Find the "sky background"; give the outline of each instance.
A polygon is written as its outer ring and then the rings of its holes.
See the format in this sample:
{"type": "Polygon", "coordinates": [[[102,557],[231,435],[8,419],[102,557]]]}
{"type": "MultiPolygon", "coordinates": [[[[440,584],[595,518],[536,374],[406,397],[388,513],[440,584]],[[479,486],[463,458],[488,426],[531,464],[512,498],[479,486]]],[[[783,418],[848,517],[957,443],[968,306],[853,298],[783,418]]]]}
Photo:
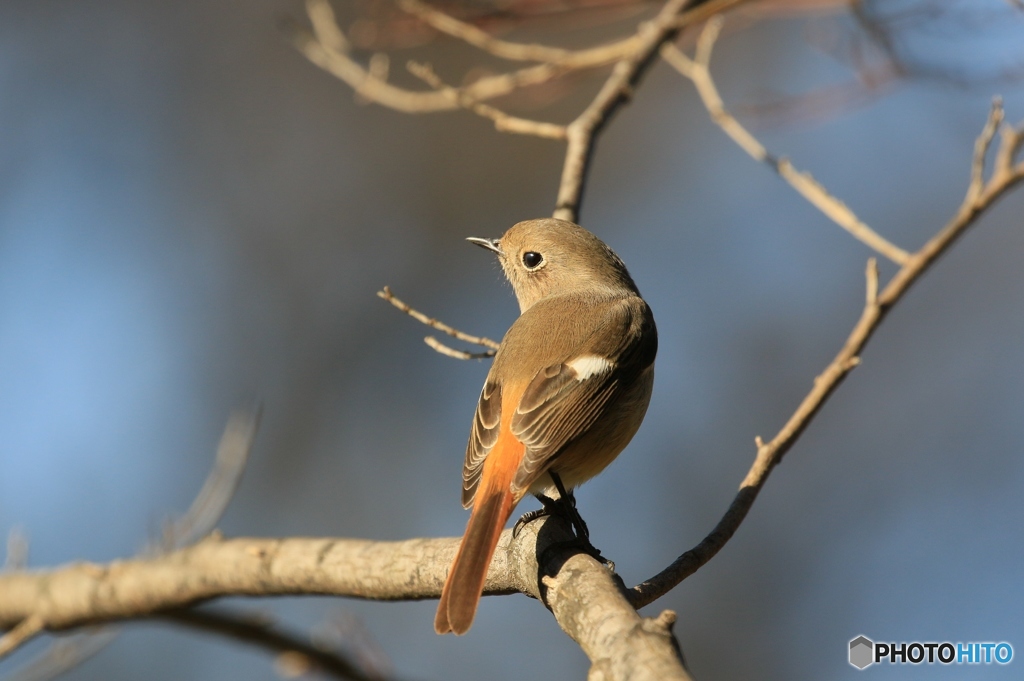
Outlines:
{"type": "MultiPolygon", "coordinates": [[[[496,237],[517,221],[551,214],[562,160],[560,143],[497,133],[489,123],[464,112],[412,116],[358,103],[346,86],[307,62],[282,37],[281,18],[302,19],[301,3],[277,0],[159,2],[7,0],[0,5],[0,530],[27,534],[32,567],[130,557],[190,503],[207,473],[230,410],[261,399],[265,413],[249,468],[220,526],[227,536],[352,536],[385,540],[461,534],[460,469],[473,410],[488,364],[443,358],[421,343],[427,330],[374,297],[384,284],[415,307],[470,332],[500,338],[518,310],[495,262],[463,237],[496,237]]],[[[1024,654],[1024,228],[1024,192],[999,204],[923,278],[884,323],[854,371],[775,472],[737,535],[713,561],[649,609],[678,611],[677,635],[697,679],[852,679],[847,642],[861,633],[876,641],[1009,641],[1017,653],[1009,667],[873,668],[877,678],[1017,678],[1024,654]]],[[[655,573],[703,537],[723,513],[754,456],[754,436],[772,437],[843,342],[862,309],[867,249],[827,220],[713,127],[689,83],[659,63],[600,139],[580,221],[620,253],[656,315],[660,339],[654,395],[645,424],[618,461],[577,495],[595,543],[631,585],[655,573]]],[[[814,46],[849,34],[854,24],[844,15],[731,24],[711,64],[725,100],[772,150],[812,173],[881,233],[908,250],[916,249],[951,217],[966,190],[972,146],[995,92],[1004,94],[1008,120],[1024,120],[1024,88],[995,76],[1021,62],[1022,13],[997,0],[986,0],[904,29],[898,42],[922,72],[856,104],[759,117],[756,105],[850,81],[850,68],[814,46]]],[[[588,660],[535,601],[515,596],[484,599],[471,633],[459,638],[432,633],[434,602],[381,604],[322,598],[233,601],[231,605],[271,613],[290,629],[349,632],[396,679],[585,678],[588,660]]],[[[114,644],[67,675],[67,679],[275,679],[272,658],[262,651],[158,623],[129,624],[114,644]]],[[[542,92],[516,112],[566,122],[601,82],[582,77],[565,96],[542,92]]],[[[430,60],[454,83],[474,60],[474,53],[442,43],[394,53],[396,72],[407,58],[430,60]]],[[[565,22],[510,33],[511,37],[592,44],[635,20],[565,34],[565,22]]],[[[0,666],[9,673],[44,647],[40,642],[0,666]]]]}

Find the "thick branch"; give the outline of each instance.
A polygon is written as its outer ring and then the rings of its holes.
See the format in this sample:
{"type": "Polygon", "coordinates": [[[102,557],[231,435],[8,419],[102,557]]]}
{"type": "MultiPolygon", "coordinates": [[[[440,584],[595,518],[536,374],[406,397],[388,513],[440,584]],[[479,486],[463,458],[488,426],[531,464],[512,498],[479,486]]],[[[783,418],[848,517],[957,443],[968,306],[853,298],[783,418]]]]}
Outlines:
{"type": "MultiPolygon", "coordinates": [[[[192,546],[163,556],[118,561],[105,565],[79,563],[48,571],[23,571],[0,575],[0,628],[7,629],[33,615],[41,619],[45,630],[59,630],[114,620],[146,616],[162,610],[183,607],[225,595],[287,595],[306,594],[337,595],[384,600],[432,598],[439,594],[457,539],[417,539],[400,542],[377,542],[348,539],[223,539],[213,535],[192,546]]],[[[505,585],[504,592],[516,590],[505,585]]]]}
{"type": "MultiPolygon", "coordinates": [[[[189,545],[212,532],[234,494],[246,466],[260,418],[259,406],[246,410],[238,410],[231,415],[218,447],[213,467],[196,498],[184,516],[165,527],[161,544],[151,546],[143,552],[150,555],[189,545]]],[[[75,657],[83,659],[94,654],[114,640],[116,633],[101,631],[83,635],[79,646],[54,644],[26,666],[25,670],[60,670],[72,666],[75,657]]],[[[0,639],[0,658],[10,653],[46,628],[46,623],[34,612],[22,620],[0,639]]],[[[18,562],[8,560],[11,571],[20,571],[26,566],[18,562]]],[[[8,628],[0,624],[0,630],[8,628]]]]}
{"type": "MultiPolygon", "coordinates": [[[[111,621],[149,617],[222,596],[325,595],[384,600],[414,600],[438,597],[459,541],[455,539],[415,539],[399,542],[378,542],[349,539],[222,539],[214,535],[191,547],[162,556],[115,562],[107,565],[80,563],[46,571],[17,572],[0,575],[0,629],[19,627],[55,631],[111,621]]],[[[560,521],[545,519],[528,524],[514,541],[509,530],[503,533],[485,585],[485,594],[523,593],[544,600],[564,630],[577,642],[609,679],[686,679],[678,651],[670,633],[673,616],[664,614],[656,620],[641,618],[627,601],[622,586],[604,566],[587,555],[575,555],[565,547],[573,534],[560,521]]]]}

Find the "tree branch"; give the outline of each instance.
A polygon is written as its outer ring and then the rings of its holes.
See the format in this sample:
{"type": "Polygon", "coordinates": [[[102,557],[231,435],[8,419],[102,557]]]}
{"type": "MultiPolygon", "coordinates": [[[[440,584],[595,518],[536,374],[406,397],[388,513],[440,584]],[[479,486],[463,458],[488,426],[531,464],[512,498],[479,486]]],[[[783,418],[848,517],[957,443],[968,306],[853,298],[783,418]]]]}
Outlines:
{"type": "MultiPolygon", "coordinates": [[[[416,16],[436,30],[462,41],[494,56],[511,61],[531,61],[551,63],[561,63],[573,57],[573,51],[544,45],[516,43],[499,39],[468,23],[464,22],[434,8],[419,0],[398,0],[398,4],[401,9],[416,16]]],[[[632,37],[600,48],[608,51],[613,54],[617,52],[624,54],[632,47],[632,37]]]]}
{"type": "Polygon", "coordinates": [[[480,359],[494,356],[500,344],[488,338],[468,334],[458,330],[434,318],[430,317],[416,310],[393,295],[389,287],[385,286],[377,295],[401,311],[424,324],[459,340],[489,348],[486,352],[478,353],[469,353],[450,348],[431,336],[425,337],[424,342],[437,352],[458,359],[480,359]]]}
{"type": "Polygon", "coordinates": [[[0,657],[5,656],[43,631],[45,627],[45,622],[43,618],[36,614],[30,614],[22,618],[5,634],[0,639],[0,657]]]}
{"type": "Polygon", "coordinates": [[[45,681],[52,679],[77,666],[99,653],[117,638],[120,632],[118,628],[110,626],[104,626],[94,631],[89,629],[69,636],[64,636],[50,644],[46,650],[25,664],[2,677],[2,681],[45,681]]]}
{"type": "Polygon", "coordinates": [[[409,71],[435,89],[448,95],[461,107],[493,122],[496,130],[516,134],[521,134],[550,139],[566,139],[566,127],[548,122],[527,119],[510,115],[492,106],[473,99],[465,90],[447,85],[433,70],[429,65],[411,61],[406,65],[409,71]]]}
{"type": "Polygon", "coordinates": [[[834,197],[807,172],[798,171],[788,159],[774,156],[745,128],[726,109],[709,70],[712,50],[723,24],[722,18],[718,16],[707,22],[699,37],[694,59],[689,57],[672,44],[666,43],[661,48],[661,56],[682,75],[693,82],[712,120],[752,158],[769,166],[803,197],[826,216],[863,243],[897,264],[905,264],[910,256],[906,251],[885,239],[858,218],[846,204],[834,197]]]}
{"type": "Polygon", "coordinates": [[[379,675],[368,674],[343,656],[308,642],[301,636],[277,629],[264,617],[242,615],[221,610],[201,609],[176,609],[153,615],[154,620],[162,621],[223,636],[267,650],[290,656],[298,656],[298,661],[306,668],[312,668],[339,679],[350,679],[354,681],[383,681],[379,675]]]}
{"type": "Polygon", "coordinates": [[[660,45],[673,39],[684,27],[703,21],[740,3],[745,0],[669,0],[655,18],[641,25],[636,33],[622,40],[593,48],[575,51],[503,41],[415,0],[403,1],[403,8],[421,17],[435,28],[488,52],[507,59],[543,61],[539,65],[504,74],[482,78],[462,88],[447,87],[436,78],[435,92],[416,92],[397,87],[375,76],[348,56],[348,43],[336,23],[333,12],[326,0],[307,0],[307,12],[314,30],[313,35],[297,30],[293,32],[293,43],[310,61],[344,81],[361,97],[387,107],[408,113],[421,113],[466,108],[493,120],[498,130],[568,140],[554,214],[556,218],[577,221],[587,171],[597,136],[620,105],[630,98],[633,89],[651,64],[660,45]],[[568,73],[612,64],[616,65],[595,98],[575,120],[564,128],[555,124],[520,119],[483,104],[486,100],[509,94],[520,88],[544,83],[568,73]]]}
{"type": "MultiPolygon", "coordinates": [[[[0,574],[0,630],[31,619],[38,630],[58,631],[105,622],[149,617],[223,596],[328,595],[381,600],[415,600],[439,597],[458,539],[415,539],[398,542],[379,542],[349,539],[224,539],[214,536],[170,554],[119,561],[105,565],[78,563],[51,570],[0,574]]],[[[570,548],[574,535],[559,519],[547,518],[527,524],[514,540],[509,529],[502,534],[485,586],[485,595],[522,593],[545,601],[561,627],[586,651],[596,669],[617,679],[688,679],[670,629],[675,615],[665,613],[653,620],[641,617],[627,601],[621,582],[601,563],[570,548]]]]}
{"type": "MultiPolygon", "coordinates": [[[[1024,128],[1004,127],[993,174],[978,190],[969,191],[954,217],[936,235],[910,256],[882,291],[878,294],[877,268],[873,260],[868,262],[866,303],[859,319],[836,357],[815,380],[811,390],[775,437],[768,444],[756,437],[757,454],[733,501],[715,528],[695,547],[684,553],[659,574],[633,587],[629,599],[638,608],[655,601],[705,564],[726,544],[740,526],[772,470],[781,460],[850,371],[860,363],[859,355],[888,313],[903,297],[915,281],[998,199],[1024,178],[1024,160],[1013,165],[1013,157],[1024,143],[1024,128]]],[[[978,139],[981,151],[975,153],[972,169],[972,188],[979,177],[977,172],[990,148],[995,128],[1003,118],[1002,106],[998,98],[993,103],[987,124],[978,139]]]]}
{"type": "MultiPolygon", "coordinates": [[[[413,91],[393,85],[373,75],[348,55],[349,46],[335,20],[334,14],[326,0],[307,0],[307,12],[314,30],[312,35],[295,27],[290,33],[293,44],[308,60],[341,80],[363,97],[382,106],[406,113],[428,113],[458,109],[460,104],[445,93],[413,91]]],[[[481,78],[460,90],[474,101],[483,101],[510,94],[521,88],[542,84],[570,72],[602,67],[612,63],[635,50],[639,36],[632,35],[622,40],[578,51],[568,51],[556,62],[547,62],[502,74],[481,78]]]]}
{"type": "MultiPolygon", "coordinates": [[[[187,546],[211,533],[222,516],[235,492],[244,472],[259,423],[261,409],[257,406],[247,410],[239,410],[231,414],[220,441],[213,466],[197,496],[183,517],[165,527],[161,542],[144,550],[143,555],[158,555],[170,550],[187,546]]],[[[115,639],[116,632],[101,630],[83,635],[77,645],[64,641],[53,644],[23,669],[37,669],[41,677],[48,678],[93,655],[115,639]],[[48,670],[56,672],[51,675],[48,670]]],[[[12,628],[1,623],[0,629],[11,628],[7,634],[0,638],[0,658],[4,657],[38,634],[45,627],[34,613],[27,616],[12,628]]],[[[10,562],[10,571],[16,573],[25,570],[26,565],[19,561],[10,562]]]]}
{"type": "Polygon", "coordinates": [[[553,217],[577,222],[585,180],[597,137],[617,109],[632,96],[633,89],[649,67],[661,45],[674,39],[684,26],[704,19],[737,4],[739,0],[712,0],[691,11],[685,11],[695,0],[669,0],[654,19],[642,25],[636,34],[640,41],[635,50],[617,62],[610,75],[596,96],[588,106],[567,128],[568,143],[553,217]]]}
{"type": "Polygon", "coordinates": [[[218,446],[213,467],[192,504],[182,517],[165,528],[162,539],[162,547],[166,550],[187,546],[212,533],[235,493],[245,470],[261,417],[261,408],[256,406],[248,410],[240,410],[231,414],[218,446]]]}

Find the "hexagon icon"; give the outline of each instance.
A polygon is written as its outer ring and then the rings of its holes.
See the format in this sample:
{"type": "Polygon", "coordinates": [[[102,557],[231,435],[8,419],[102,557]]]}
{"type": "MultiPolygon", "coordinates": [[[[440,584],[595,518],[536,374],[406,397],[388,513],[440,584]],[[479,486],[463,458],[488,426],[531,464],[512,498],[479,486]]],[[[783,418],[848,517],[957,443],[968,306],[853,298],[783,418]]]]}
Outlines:
{"type": "Polygon", "coordinates": [[[850,664],[862,670],[873,663],[873,642],[864,636],[859,636],[849,642],[849,660],[850,664]]]}

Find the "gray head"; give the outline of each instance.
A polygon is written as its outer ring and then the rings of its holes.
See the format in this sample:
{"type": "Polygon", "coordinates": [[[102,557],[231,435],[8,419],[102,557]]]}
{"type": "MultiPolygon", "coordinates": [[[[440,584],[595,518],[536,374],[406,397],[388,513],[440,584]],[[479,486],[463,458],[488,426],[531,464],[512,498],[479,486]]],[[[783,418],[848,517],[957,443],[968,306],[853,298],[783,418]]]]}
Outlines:
{"type": "Polygon", "coordinates": [[[521,311],[525,311],[538,301],[548,296],[584,291],[604,296],[616,296],[638,292],[622,260],[603,242],[585,229],[571,222],[550,218],[519,222],[498,239],[469,238],[468,240],[494,252],[515,292],[521,311]]]}

